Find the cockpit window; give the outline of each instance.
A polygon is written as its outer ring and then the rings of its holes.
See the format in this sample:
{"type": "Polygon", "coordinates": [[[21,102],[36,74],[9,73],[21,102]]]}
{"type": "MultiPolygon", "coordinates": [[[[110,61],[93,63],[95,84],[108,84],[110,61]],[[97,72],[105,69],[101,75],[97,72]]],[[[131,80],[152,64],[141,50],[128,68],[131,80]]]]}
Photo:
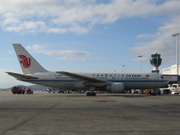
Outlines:
{"type": "Polygon", "coordinates": [[[164,79],[163,75],[162,77],[161,75],[161,79],[164,79]]]}

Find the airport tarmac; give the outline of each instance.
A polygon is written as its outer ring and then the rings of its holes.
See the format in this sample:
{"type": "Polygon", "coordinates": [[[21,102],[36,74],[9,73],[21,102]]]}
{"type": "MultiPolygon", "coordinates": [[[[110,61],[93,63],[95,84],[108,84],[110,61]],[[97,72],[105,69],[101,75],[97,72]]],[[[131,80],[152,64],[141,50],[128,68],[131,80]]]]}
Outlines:
{"type": "Polygon", "coordinates": [[[51,94],[43,92],[34,93],[33,95],[14,95],[9,92],[0,92],[0,135],[121,135],[180,135],[180,96],[165,95],[161,96],[155,96],[124,94],[99,94],[95,97],[86,97],[85,94],[51,94]]]}

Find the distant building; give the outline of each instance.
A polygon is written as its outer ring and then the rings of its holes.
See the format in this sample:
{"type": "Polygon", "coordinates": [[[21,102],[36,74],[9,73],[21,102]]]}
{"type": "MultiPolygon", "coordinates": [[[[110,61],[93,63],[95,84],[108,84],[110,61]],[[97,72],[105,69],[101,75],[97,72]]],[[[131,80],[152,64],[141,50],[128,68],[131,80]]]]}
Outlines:
{"type": "MultiPolygon", "coordinates": [[[[173,66],[163,69],[162,70],[162,74],[175,75],[177,75],[177,67],[176,69],[177,66],[175,65],[171,65],[173,66]]],[[[180,74],[180,64],[178,67],[179,69],[179,76],[180,74]]]]}
{"type": "MultiPolygon", "coordinates": [[[[170,84],[173,84],[179,82],[180,84],[179,80],[180,82],[180,77],[179,75],[178,78],[177,75],[177,67],[176,69],[177,66],[175,65],[171,65],[173,66],[163,69],[162,70],[162,74],[164,77],[164,78],[168,79],[170,84]]],[[[178,69],[179,67],[179,71],[180,71],[180,66],[179,64],[178,69]]],[[[180,72],[179,72],[179,74],[180,75],[180,72]]]]}

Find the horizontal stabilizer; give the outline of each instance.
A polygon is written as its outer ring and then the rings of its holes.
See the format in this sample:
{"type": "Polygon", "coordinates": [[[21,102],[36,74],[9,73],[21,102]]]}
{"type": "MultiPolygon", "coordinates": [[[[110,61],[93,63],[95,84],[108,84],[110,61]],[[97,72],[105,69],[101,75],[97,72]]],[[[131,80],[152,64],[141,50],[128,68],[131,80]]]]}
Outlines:
{"type": "Polygon", "coordinates": [[[5,72],[19,80],[33,79],[39,79],[36,77],[34,77],[26,75],[15,73],[9,72],[5,72]]]}

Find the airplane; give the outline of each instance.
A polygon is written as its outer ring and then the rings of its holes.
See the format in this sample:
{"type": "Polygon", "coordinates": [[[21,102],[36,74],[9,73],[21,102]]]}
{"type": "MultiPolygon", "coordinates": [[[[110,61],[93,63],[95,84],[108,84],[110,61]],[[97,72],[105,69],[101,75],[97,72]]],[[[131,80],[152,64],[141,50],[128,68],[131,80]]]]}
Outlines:
{"type": "Polygon", "coordinates": [[[26,82],[45,86],[59,89],[68,90],[85,90],[89,91],[85,94],[88,96],[96,96],[96,92],[94,91],[108,91],[114,93],[118,93],[122,92],[126,89],[157,89],[164,86],[168,84],[168,80],[165,79],[160,75],[156,73],[136,73],[114,72],[76,72],[60,71],[52,72],[45,69],[31,56],[21,44],[13,44],[14,49],[16,53],[18,59],[23,72],[23,74],[16,73],[10,72],[6,72],[10,75],[14,77],[18,80],[26,82]]]}

